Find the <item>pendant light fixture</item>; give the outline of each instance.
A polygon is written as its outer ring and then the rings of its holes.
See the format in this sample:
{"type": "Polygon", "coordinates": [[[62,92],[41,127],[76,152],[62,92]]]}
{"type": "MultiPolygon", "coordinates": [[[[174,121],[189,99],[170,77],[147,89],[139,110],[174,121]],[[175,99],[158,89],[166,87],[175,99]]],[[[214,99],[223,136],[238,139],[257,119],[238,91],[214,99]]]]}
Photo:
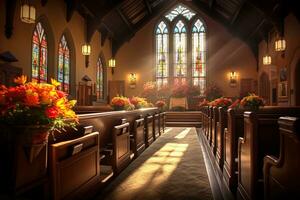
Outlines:
{"type": "Polygon", "coordinates": [[[111,42],[111,48],[112,56],[109,60],[108,63],[108,67],[112,69],[111,70],[112,76],[114,73],[114,69],[116,66],[116,61],[114,57],[113,50],[113,43],[112,45],[113,40],[114,39],[110,38],[111,42]]]}
{"type": "Polygon", "coordinates": [[[22,22],[31,24],[34,23],[35,23],[36,19],[36,8],[32,5],[31,5],[29,1],[23,0],[25,1],[21,1],[20,18],[22,22]]]}
{"type": "Polygon", "coordinates": [[[269,40],[269,35],[267,38],[267,52],[263,57],[263,65],[270,65],[271,63],[271,56],[267,53],[269,53],[269,46],[268,48],[269,40]]]}
{"type": "Polygon", "coordinates": [[[85,67],[87,68],[89,65],[89,56],[91,53],[91,47],[88,41],[88,22],[87,15],[86,13],[85,20],[85,31],[84,29],[85,37],[85,42],[86,40],[85,44],[82,45],[82,55],[86,56],[85,57],[85,67]]]}
{"type": "Polygon", "coordinates": [[[283,14],[281,17],[282,19],[279,25],[278,37],[277,38],[275,41],[275,51],[279,52],[281,51],[285,51],[286,47],[286,42],[284,38],[284,19],[283,14]]]}

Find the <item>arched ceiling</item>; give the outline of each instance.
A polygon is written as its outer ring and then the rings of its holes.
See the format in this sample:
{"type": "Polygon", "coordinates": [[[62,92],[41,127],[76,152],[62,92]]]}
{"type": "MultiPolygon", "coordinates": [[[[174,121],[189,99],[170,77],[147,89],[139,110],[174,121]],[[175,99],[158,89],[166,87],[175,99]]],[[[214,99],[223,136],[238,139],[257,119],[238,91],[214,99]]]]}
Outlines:
{"type": "Polygon", "coordinates": [[[299,15],[296,2],[298,0],[74,0],[65,0],[68,8],[69,18],[71,17],[72,10],[78,10],[81,15],[87,18],[87,40],[90,40],[93,33],[97,30],[101,32],[102,36],[102,45],[107,37],[112,38],[112,43],[113,55],[127,41],[131,39],[135,34],[141,28],[154,17],[167,11],[177,3],[183,3],[189,7],[198,9],[223,25],[234,35],[239,37],[249,45],[256,56],[258,49],[257,45],[260,41],[265,38],[268,32],[274,28],[280,31],[282,26],[284,17],[290,12],[294,12],[299,20],[299,15]]]}

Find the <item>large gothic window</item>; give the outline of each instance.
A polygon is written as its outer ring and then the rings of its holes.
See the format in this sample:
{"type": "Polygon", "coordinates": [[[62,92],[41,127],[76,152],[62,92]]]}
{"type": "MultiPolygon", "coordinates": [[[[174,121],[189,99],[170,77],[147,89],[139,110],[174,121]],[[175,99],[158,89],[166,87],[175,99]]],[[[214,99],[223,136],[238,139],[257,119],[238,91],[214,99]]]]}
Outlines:
{"type": "Polygon", "coordinates": [[[166,25],[165,22],[161,21],[156,28],[155,34],[156,36],[156,78],[157,86],[160,87],[167,84],[168,82],[169,67],[168,54],[168,30],[166,25]]]}
{"type": "Polygon", "coordinates": [[[174,63],[174,78],[175,83],[179,83],[180,82],[184,83],[186,82],[187,68],[187,32],[186,27],[182,20],[179,20],[176,24],[174,30],[174,43],[173,47],[174,63]]]}
{"type": "Polygon", "coordinates": [[[104,75],[103,64],[101,59],[99,55],[99,57],[97,62],[96,79],[96,91],[98,101],[99,99],[103,99],[104,97],[104,75]]]}
{"type": "Polygon", "coordinates": [[[67,41],[64,35],[61,38],[59,45],[58,58],[58,82],[62,83],[61,84],[60,89],[67,93],[69,93],[70,89],[70,52],[67,41]]]}
{"type": "Polygon", "coordinates": [[[32,65],[31,76],[33,81],[42,82],[47,82],[47,37],[45,31],[40,22],[38,22],[33,33],[32,44],[32,65]]]}
{"type": "Polygon", "coordinates": [[[205,33],[205,29],[202,22],[198,18],[193,25],[192,28],[192,84],[200,87],[200,91],[202,95],[204,92],[205,87],[206,83],[206,56],[205,33]]]}
{"type": "Polygon", "coordinates": [[[206,54],[207,50],[206,43],[206,32],[204,22],[197,17],[196,13],[181,4],[165,14],[162,18],[155,30],[156,48],[156,80],[158,87],[164,84],[173,84],[179,83],[188,84],[199,87],[199,91],[203,96],[206,86],[207,58],[206,54]],[[167,37],[169,36],[167,27],[172,27],[172,37],[167,37]]]}

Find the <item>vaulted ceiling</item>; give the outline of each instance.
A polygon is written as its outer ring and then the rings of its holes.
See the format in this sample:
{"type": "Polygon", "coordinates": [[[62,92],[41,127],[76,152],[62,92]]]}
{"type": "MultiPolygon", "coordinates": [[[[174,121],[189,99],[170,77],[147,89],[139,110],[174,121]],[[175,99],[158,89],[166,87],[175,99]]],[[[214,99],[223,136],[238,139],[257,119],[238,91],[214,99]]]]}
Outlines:
{"type": "Polygon", "coordinates": [[[102,35],[102,45],[107,38],[112,38],[112,50],[114,55],[124,42],[129,41],[135,34],[141,28],[154,17],[167,11],[173,7],[177,3],[181,2],[188,6],[198,9],[225,26],[233,35],[237,36],[247,43],[256,55],[258,50],[257,46],[260,41],[265,38],[268,32],[272,29],[282,30],[283,18],[290,12],[294,12],[299,20],[299,10],[295,0],[65,0],[67,7],[67,19],[70,19],[74,10],[77,10],[82,16],[86,18],[87,26],[87,40],[89,41],[96,30],[100,31],[102,35]]]}

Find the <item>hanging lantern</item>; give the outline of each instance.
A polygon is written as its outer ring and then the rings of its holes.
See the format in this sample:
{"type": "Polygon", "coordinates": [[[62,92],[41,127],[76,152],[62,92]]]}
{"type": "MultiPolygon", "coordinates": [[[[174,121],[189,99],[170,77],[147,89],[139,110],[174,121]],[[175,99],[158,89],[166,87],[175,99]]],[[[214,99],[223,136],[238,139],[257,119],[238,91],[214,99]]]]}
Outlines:
{"type": "Polygon", "coordinates": [[[280,38],[276,40],[275,43],[275,51],[284,51],[286,48],[286,42],[284,38],[280,38]]]}
{"type": "Polygon", "coordinates": [[[88,44],[84,44],[82,47],[82,54],[86,56],[91,54],[91,46],[88,44]]]}
{"type": "Polygon", "coordinates": [[[115,67],[116,63],[116,60],[113,58],[109,59],[108,67],[109,66],[111,68],[115,68],[116,66],[115,67]]]}
{"type": "Polygon", "coordinates": [[[270,57],[267,53],[263,58],[263,64],[266,65],[270,65],[271,63],[271,55],[270,57]]]}
{"type": "Polygon", "coordinates": [[[35,7],[31,5],[28,3],[24,2],[21,6],[20,14],[20,18],[22,22],[29,23],[29,24],[31,23],[35,23],[36,17],[36,11],[35,7]]]}

